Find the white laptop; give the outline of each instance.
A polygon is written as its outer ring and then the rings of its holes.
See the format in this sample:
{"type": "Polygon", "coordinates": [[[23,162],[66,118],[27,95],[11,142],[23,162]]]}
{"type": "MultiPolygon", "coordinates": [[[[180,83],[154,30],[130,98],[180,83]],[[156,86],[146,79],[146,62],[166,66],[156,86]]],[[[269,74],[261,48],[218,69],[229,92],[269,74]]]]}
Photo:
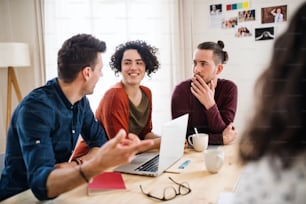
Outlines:
{"type": "Polygon", "coordinates": [[[147,152],[139,154],[129,163],[118,167],[113,170],[115,171],[125,173],[142,175],[151,176],[158,176],[176,162],[183,156],[184,152],[184,147],[186,132],[187,130],[188,114],[186,114],[168,122],[162,126],[162,131],[160,148],[160,152],[147,152]]]}

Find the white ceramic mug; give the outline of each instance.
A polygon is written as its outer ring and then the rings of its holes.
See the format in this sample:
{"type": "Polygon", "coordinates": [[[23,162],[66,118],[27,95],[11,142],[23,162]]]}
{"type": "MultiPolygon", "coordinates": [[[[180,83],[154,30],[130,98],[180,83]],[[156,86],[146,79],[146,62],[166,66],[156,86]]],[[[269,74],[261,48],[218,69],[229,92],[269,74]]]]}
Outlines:
{"type": "Polygon", "coordinates": [[[222,149],[218,148],[216,149],[209,149],[204,152],[204,158],[207,170],[212,173],[216,173],[220,170],[223,165],[224,161],[224,153],[222,149]]]}
{"type": "Polygon", "coordinates": [[[203,133],[199,133],[196,135],[197,134],[189,135],[187,139],[189,144],[190,145],[197,151],[201,152],[206,149],[207,149],[208,145],[208,134],[203,133]]]}

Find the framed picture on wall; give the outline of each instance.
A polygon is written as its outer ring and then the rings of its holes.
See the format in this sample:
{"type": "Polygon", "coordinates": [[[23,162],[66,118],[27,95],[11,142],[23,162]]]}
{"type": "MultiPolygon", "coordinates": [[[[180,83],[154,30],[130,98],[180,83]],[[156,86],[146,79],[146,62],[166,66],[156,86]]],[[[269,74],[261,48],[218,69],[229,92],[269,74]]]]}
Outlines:
{"type": "Polygon", "coordinates": [[[216,28],[221,28],[222,24],[223,15],[222,12],[222,4],[213,4],[209,6],[210,11],[209,15],[210,19],[210,26],[216,28]]]}
{"type": "Polygon", "coordinates": [[[221,26],[223,29],[227,29],[234,28],[237,26],[238,22],[237,17],[231,17],[229,18],[223,18],[221,26]]]}
{"type": "Polygon", "coordinates": [[[237,26],[235,34],[235,37],[239,37],[237,38],[244,37],[248,37],[252,36],[252,26],[250,25],[240,25],[238,26],[237,26]]]}
{"type": "Polygon", "coordinates": [[[239,22],[254,21],[255,21],[256,18],[255,13],[255,9],[251,9],[249,10],[239,11],[238,14],[238,18],[239,22]]]}
{"type": "Polygon", "coordinates": [[[265,28],[256,28],[255,31],[255,41],[267,40],[271,40],[275,38],[274,35],[274,27],[267,27],[265,28]]]}
{"type": "Polygon", "coordinates": [[[214,4],[210,5],[210,15],[218,15],[222,13],[222,4],[214,4]]]}
{"type": "Polygon", "coordinates": [[[287,5],[280,5],[282,6],[277,6],[262,8],[261,10],[262,20],[262,24],[269,23],[279,23],[287,21],[287,5]]]}

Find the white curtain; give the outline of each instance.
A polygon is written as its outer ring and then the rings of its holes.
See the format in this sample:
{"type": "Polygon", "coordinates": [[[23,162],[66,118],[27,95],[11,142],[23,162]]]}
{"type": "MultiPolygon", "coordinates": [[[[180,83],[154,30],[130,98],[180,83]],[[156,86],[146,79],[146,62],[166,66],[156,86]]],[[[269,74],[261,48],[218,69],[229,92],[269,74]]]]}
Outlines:
{"type": "Polygon", "coordinates": [[[192,41],[188,40],[185,44],[184,37],[187,34],[183,30],[187,27],[187,33],[191,31],[190,27],[191,17],[189,11],[185,20],[183,14],[185,9],[189,10],[188,1],[182,0],[77,0],[45,0],[45,36],[46,58],[46,80],[50,79],[56,76],[57,69],[56,64],[57,51],[65,40],[75,34],[80,33],[90,33],[107,43],[107,53],[103,55],[104,68],[103,69],[103,76],[98,83],[93,95],[88,96],[93,111],[95,111],[100,100],[106,90],[116,82],[120,80],[120,77],[115,77],[114,73],[110,70],[108,63],[111,55],[118,44],[123,43],[129,40],[143,40],[159,49],[159,53],[158,57],[162,68],[149,78],[146,77],[142,84],[151,88],[153,95],[153,131],[160,133],[162,124],[171,119],[170,104],[171,94],[176,83],[188,77],[190,71],[191,61],[187,63],[184,56],[186,52],[191,56],[190,50],[192,41]]]}
{"type": "Polygon", "coordinates": [[[34,49],[37,50],[37,58],[38,64],[37,68],[34,73],[35,73],[39,76],[35,77],[39,80],[39,85],[44,84],[45,78],[46,78],[45,73],[46,69],[42,69],[42,67],[45,67],[45,49],[44,44],[45,46],[44,39],[44,0],[34,0],[35,14],[35,23],[37,31],[37,43],[34,44],[34,49]]]}

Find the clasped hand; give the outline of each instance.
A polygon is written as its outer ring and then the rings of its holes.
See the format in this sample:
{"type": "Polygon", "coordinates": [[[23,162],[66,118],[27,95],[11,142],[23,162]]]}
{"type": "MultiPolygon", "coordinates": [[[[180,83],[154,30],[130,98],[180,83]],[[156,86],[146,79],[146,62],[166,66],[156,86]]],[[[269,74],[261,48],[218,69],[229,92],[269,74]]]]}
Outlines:
{"type": "Polygon", "coordinates": [[[191,87],[191,91],[194,96],[200,101],[200,103],[204,105],[207,110],[212,107],[215,103],[214,97],[215,89],[215,83],[212,79],[210,82],[206,83],[199,75],[195,75],[192,79],[191,87]]]}

